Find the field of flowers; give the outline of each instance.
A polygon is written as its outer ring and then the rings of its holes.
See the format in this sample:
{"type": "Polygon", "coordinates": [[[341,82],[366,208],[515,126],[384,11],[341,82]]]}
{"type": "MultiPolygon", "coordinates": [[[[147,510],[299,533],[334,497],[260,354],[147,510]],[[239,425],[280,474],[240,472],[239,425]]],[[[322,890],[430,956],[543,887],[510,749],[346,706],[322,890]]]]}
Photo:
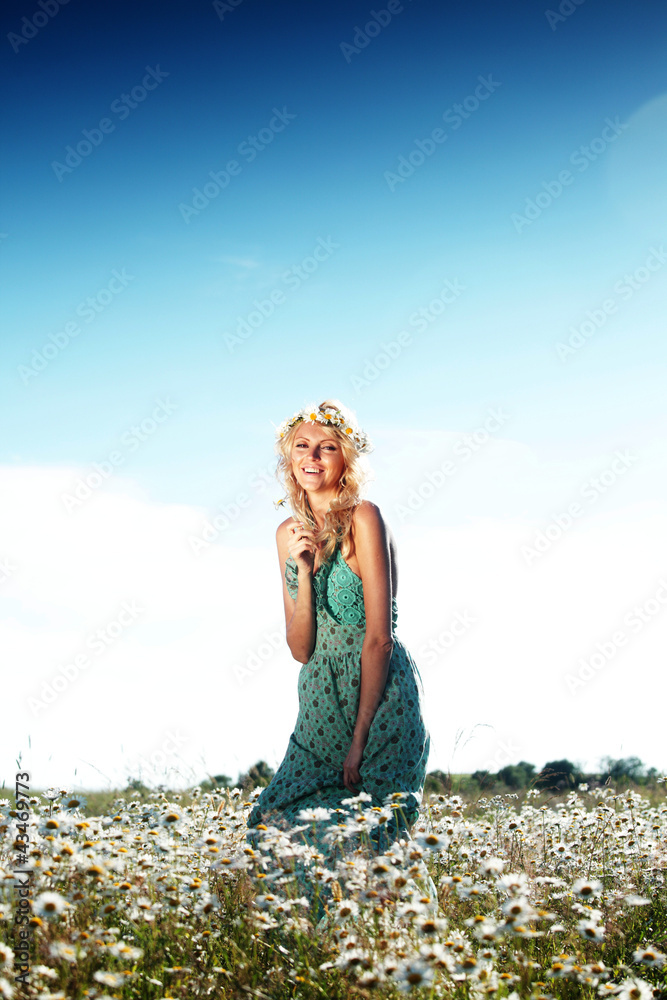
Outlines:
{"type": "Polygon", "coordinates": [[[369,836],[402,808],[400,794],[378,809],[360,795],[346,802],[346,812],[310,811],[296,830],[260,829],[252,842],[247,839],[246,817],[256,794],[231,791],[119,796],[106,815],[88,816],[82,799],[57,789],[31,797],[29,810],[1,801],[0,997],[81,998],[298,998],[395,997],[408,993],[424,997],[596,997],[611,994],[625,1000],[667,995],[667,886],[667,805],[636,793],[581,787],[558,801],[532,789],[523,796],[498,795],[468,804],[458,795],[434,795],[425,804],[411,838],[388,844],[381,855],[371,849],[369,836]],[[19,899],[28,898],[26,921],[21,924],[19,899]],[[21,880],[31,888],[19,895],[21,880]]]}

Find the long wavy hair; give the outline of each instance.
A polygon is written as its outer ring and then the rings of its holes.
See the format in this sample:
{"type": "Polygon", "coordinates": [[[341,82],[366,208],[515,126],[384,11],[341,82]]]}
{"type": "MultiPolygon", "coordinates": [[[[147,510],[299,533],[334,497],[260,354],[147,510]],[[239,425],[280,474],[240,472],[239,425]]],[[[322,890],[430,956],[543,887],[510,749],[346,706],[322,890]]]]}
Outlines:
{"type": "MultiPolygon", "coordinates": [[[[317,530],[317,524],[305,490],[299,485],[292,471],[292,450],[293,442],[302,422],[298,422],[276,444],[276,450],[279,455],[276,475],[286,491],[286,497],[295,519],[316,530],[314,539],[320,551],[321,563],[329,562],[339,544],[343,558],[349,555],[352,549],[350,534],[354,509],[361,502],[363,489],[367,482],[369,473],[365,456],[360,455],[346,434],[333,424],[327,428],[340,445],[345,465],[339,481],[337,496],[331,501],[322,529],[317,530]]],[[[355,415],[338,400],[325,400],[318,407],[324,411],[339,410],[349,423],[357,424],[355,415]]]]}

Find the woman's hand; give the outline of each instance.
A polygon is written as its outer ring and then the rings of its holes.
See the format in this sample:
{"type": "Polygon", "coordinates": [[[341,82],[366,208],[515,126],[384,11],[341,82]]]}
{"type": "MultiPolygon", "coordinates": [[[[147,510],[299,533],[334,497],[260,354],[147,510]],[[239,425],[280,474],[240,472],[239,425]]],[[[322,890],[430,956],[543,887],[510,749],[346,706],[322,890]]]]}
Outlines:
{"type": "Polygon", "coordinates": [[[352,794],[357,794],[358,789],[355,785],[361,784],[361,778],[359,770],[364,750],[364,745],[358,739],[353,740],[343,765],[343,773],[344,785],[352,794]]]}
{"type": "Polygon", "coordinates": [[[314,533],[312,529],[307,527],[300,522],[296,522],[288,528],[288,552],[298,566],[299,570],[307,574],[313,574],[316,546],[313,539],[314,533]]]}

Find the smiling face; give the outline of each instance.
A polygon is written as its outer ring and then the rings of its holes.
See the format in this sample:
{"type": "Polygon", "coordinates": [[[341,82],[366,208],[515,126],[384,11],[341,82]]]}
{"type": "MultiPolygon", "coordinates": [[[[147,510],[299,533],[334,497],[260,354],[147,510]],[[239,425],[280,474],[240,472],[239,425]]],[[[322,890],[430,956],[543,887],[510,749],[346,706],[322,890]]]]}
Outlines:
{"type": "Polygon", "coordinates": [[[298,484],[309,493],[317,494],[323,497],[328,494],[335,495],[339,481],[345,470],[345,461],[341,444],[333,431],[322,424],[303,421],[296,428],[291,448],[292,470],[298,484]]]}

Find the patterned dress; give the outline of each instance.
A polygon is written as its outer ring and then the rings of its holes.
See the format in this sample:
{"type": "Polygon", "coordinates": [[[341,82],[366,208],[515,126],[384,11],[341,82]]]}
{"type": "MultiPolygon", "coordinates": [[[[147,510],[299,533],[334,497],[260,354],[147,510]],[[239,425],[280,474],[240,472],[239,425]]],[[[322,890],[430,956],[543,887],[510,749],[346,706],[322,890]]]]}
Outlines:
{"type": "MultiPolygon", "coordinates": [[[[262,791],[247,821],[250,828],[260,823],[296,826],[299,810],[316,807],[341,808],[342,801],[353,794],[343,786],[343,764],[351,744],[359,702],[362,646],[366,628],[362,581],[346,564],[338,546],[330,562],[321,565],[313,577],[316,617],[316,644],[309,661],[301,667],[298,684],[299,712],[285,757],[269,786],[262,791]]],[[[381,806],[388,795],[398,791],[407,793],[397,826],[414,823],[421,801],[430,741],[423,722],[420,704],[421,678],[409,653],[395,634],[397,615],[396,601],[392,598],[392,623],[393,647],[385,690],[371,725],[360,768],[361,789],[373,796],[373,805],[381,806]]],[[[289,594],[295,599],[298,591],[298,567],[290,556],[286,561],[285,578],[289,594]]]]}

